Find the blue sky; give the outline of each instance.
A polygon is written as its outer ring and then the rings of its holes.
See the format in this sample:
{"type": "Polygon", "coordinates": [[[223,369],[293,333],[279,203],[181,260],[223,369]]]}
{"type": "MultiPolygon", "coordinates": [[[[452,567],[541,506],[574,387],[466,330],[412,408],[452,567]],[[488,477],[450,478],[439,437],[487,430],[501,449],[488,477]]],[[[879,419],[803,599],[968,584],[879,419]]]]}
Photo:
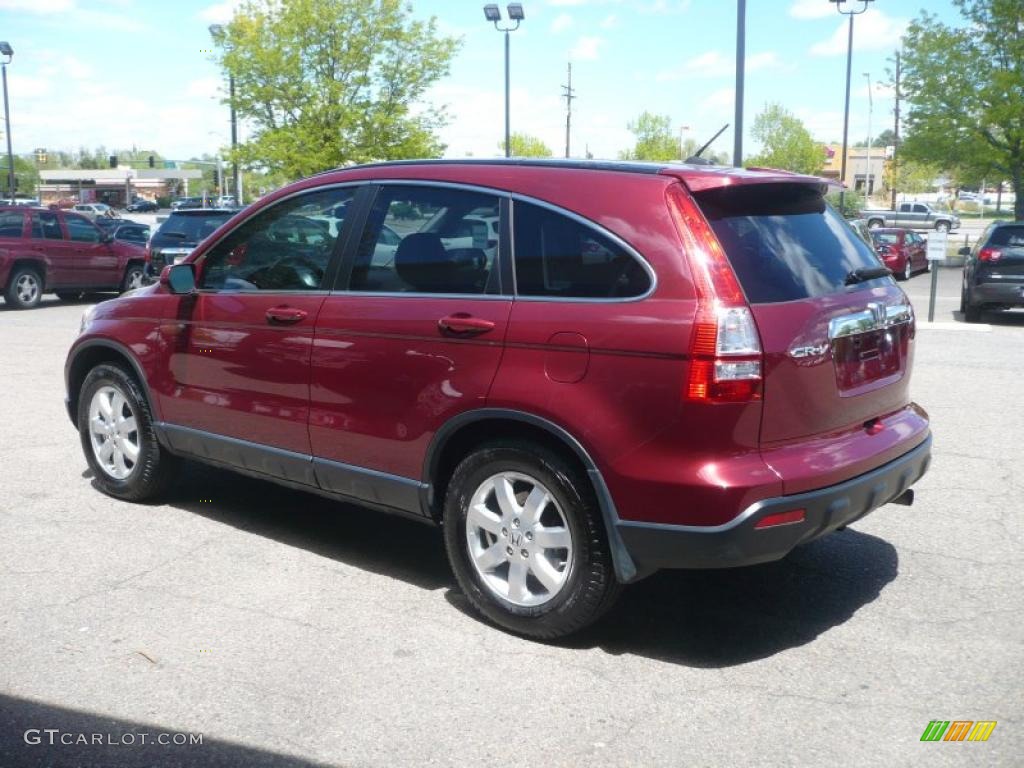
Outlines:
{"type": "MultiPolygon", "coordinates": [[[[205,0],[0,0],[0,39],[10,40],[16,55],[9,69],[13,140],[16,152],[97,146],[153,148],[174,159],[215,152],[228,142],[227,108],[220,103],[222,79],[204,49],[210,48],[207,24],[228,19],[236,2],[205,0]]],[[[560,96],[570,58],[578,98],[574,103],[572,153],[581,156],[586,146],[596,157],[613,157],[632,143],[626,124],[645,109],[670,116],[674,127],[702,142],[733,117],[735,3],[730,0],[523,0],[527,19],[512,37],[512,128],[541,137],[558,155],[564,151],[564,102],[560,96]]],[[[765,103],[777,101],[801,118],[819,141],[841,139],[846,40],[846,26],[829,0],[747,0],[746,126],[765,103]]],[[[442,132],[451,157],[496,155],[503,130],[503,40],[483,18],[482,0],[414,0],[415,16],[437,15],[442,31],[464,39],[449,76],[430,92],[431,101],[447,106],[452,123],[442,132]]],[[[893,54],[905,25],[925,8],[950,23],[961,23],[950,0],[878,0],[856,21],[851,106],[851,141],[868,135],[867,71],[876,82],[885,78],[886,59],[893,54]]],[[[892,125],[892,94],[875,88],[873,133],[892,125]]],[[[713,146],[731,154],[732,127],[713,146]]],[[[745,151],[757,150],[748,135],[745,151]]]]}

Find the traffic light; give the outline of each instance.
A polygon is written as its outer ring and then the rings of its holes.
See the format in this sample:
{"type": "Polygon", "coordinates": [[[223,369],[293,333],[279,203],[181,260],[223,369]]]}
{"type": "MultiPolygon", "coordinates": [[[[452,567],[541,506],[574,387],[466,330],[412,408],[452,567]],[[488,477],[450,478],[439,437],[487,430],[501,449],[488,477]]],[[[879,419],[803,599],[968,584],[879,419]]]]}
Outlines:
{"type": "Polygon", "coordinates": [[[149,155],[148,158],[148,164],[149,168],[154,168],[155,166],[155,159],[154,155],[149,155]]]}

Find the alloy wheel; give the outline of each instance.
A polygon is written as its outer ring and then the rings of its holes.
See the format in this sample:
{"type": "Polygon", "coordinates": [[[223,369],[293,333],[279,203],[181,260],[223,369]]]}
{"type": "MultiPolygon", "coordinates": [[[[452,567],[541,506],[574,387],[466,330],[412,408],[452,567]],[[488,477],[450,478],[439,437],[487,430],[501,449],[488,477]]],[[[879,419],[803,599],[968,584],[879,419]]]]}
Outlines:
{"type": "Polygon", "coordinates": [[[502,472],[486,479],[472,495],[466,517],[466,534],[469,558],[486,588],[499,598],[523,607],[536,607],[550,602],[565,585],[571,570],[573,554],[572,534],[565,514],[551,492],[536,478],[517,472],[502,472]]]}
{"type": "Polygon", "coordinates": [[[144,272],[140,269],[131,269],[128,273],[125,283],[125,290],[133,290],[143,286],[144,272]]]}
{"type": "Polygon", "coordinates": [[[26,272],[19,276],[16,282],[16,295],[21,302],[27,305],[31,305],[38,299],[40,291],[39,281],[35,274],[30,272],[26,272]]]}
{"type": "Polygon", "coordinates": [[[140,440],[136,415],[122,392],[111,386],[103,386],[97,390],[90,401],[89,412],[89,435],[94,456],[98,464],[105,473],[116,480],[125,480],[139,464],[140,440]]]}
{"type": "Polygon", "coordinates": [[[910,257],[908,256],[905,262],[905,264],[903,276],[905,280],[911,279],[913,273],[912,269],[912,265],[910,257]]]}

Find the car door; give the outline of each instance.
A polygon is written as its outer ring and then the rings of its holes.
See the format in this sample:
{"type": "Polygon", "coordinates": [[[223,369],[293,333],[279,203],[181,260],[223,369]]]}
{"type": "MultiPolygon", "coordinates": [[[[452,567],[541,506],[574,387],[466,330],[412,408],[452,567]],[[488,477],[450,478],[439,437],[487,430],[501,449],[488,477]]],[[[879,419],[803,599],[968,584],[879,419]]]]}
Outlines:
{"type": "Polygon", "coordinates": [[[447,185],[405,185],[395,182],[367,192],[373,198],[363,209],[366,222],[353,241],[339,277],[338,289],[325,300],[314,338],[309,432],[320,486],[390,507],[418,511],[418,485],[428,444],[439,428],[456,414],[483,406],[500,361],[512,300],[502,288],[497,248],[488,257],[486,235],[477,247],[448,248],[444,244],[469,217],[498,216],[502,201],[495,193],[447,185]],[[397,247],[391,244],[393,234],[399,236],[397,247]]]}
{"type": "Polygon", "coordinates": [[[911,261],[912,267],[915,271],[922,270],[927,266],[926,253],[926,241],[922,236],[914,232],[907,232],[907,244],[908,254],[911,261]]]}
{"type": "Polygon", "coordinates": [[[335,251],[338,239],[316,226],[319,238],[313,243],[297,227],[277,228],[279,221],[331,211],[352,198],[352,186],[314,190],[290,197],[264,208],[204,250],[196,259],[197,290],[180,298],[174,321],[165,324],[164,332],[170,348],[168,380],[161,385],[160,398],[169,438],[178,449],[291,481],[313,484],[308,429],[310,361],[314,324],[336,267],[335,251]]]}
{"type": "Polygon", "coordinates": [[[58,214],[53,211],[32,211],[30,220],[29,239],[28,247],[45,261],[47,272],[46,281],[48,289],[80,285],[80,277],[75,268],[75,244],[71,243],[62,227],[58,214]]]}
{"type": "Polygon", "coordinates": [[[121,279],[117,252],[106,239],[108,235],[92,221],[83,216],[72,213],[65,213],[64,220],[66,231],[75,253],[74,259],[76,278],[75,284],[95,288],[115,288],[120,285],[121,279]]]}

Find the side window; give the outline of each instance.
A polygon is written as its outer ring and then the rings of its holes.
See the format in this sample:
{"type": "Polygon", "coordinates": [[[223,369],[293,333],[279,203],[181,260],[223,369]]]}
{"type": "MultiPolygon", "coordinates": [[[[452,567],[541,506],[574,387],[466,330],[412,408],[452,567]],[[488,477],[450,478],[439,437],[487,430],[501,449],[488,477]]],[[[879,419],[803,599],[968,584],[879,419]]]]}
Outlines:
{"type": "Polygon", "coordinates": [[[496,227],[491,226],[499,220],[499,198],[492,195],[448,188],[394,185],[384,187],[377,196],[357,252],[349,285],[351,291],[459,294],[480,294],[497,291],[496,258],[499,244],[496,227]]]}
{"type": "Polygon", "coordinates": [[[24,224],[24,213],[20,211],[5,211],[0,213],[0,237],[11,238],[21,238],[24,224]]]}
{"type": "Polygon", "coordinates": [[[86,219],[82,217],[74,215],[69,215],[65,217],[65,223],[68,230],[69,238],[73,241],[99,243],[101,238],[100,232],[96,226],[86,219]]]}
{"type": "Polygon", "coordinates": [[[32,213],[31,228],[31,237],[37,239],[46,239],[59,240],[63,239],[62,231],[56,214],[48,212],[32,213]]]}
{"type": "Polygon", "coordinates": [[[145,244],[147,240],[144,229],[131,227],[123,227],[117,231],[117,238],[125,241],[134,243],[145,244]]]}
{"type": "Polygon", "coordinates": [[[317,290],[323,287],[323,280],[350,203],[355,193],[354,188],[333,188],[304,194],[280,202],[254,216],[223,240],[204,257],[199,288],[232,291],[285,290],[317,290]]]}
{"type": "Polygon", "coordinates": [[[517,294],[523,296],[579,298],[627,298],[642,295],[651,287],[650,277],[642,265],[620,246],[590,227],[561,214],[536,205],[516,201],[514,209],[514,239],[517,294]]]}
{"type": "Polygon", "coordinates": [[[927,213],[928,210],[925,205],[917,204],[912,208],[915,213],[927,213]]]}

